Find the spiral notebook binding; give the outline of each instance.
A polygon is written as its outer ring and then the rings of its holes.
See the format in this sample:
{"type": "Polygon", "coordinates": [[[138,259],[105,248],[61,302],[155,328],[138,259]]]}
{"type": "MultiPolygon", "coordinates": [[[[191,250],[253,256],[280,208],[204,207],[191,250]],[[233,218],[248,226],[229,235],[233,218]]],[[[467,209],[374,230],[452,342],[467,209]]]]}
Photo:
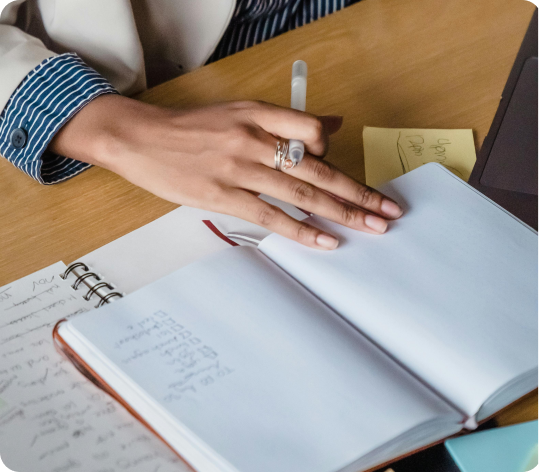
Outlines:
{"type": "Polygon", "coordinates": [[[93,277],[97,280],[101,280],[99,276],[93,272],[86,272],[81,275],[82,276],[77,277],[75,281],[72,285],[73,290],[77,290],[79,285],[87,278],[89,277],[93,277]]]}
{"type": "Polygon", "coordinates": [[[102,280],[100,276],[94,272],[85,264],[81,262],[75,262],[68,266],[64,273],[59,276],[63,279],[66,280],[71,273],[76,277],[72,285],[71,284],[72,289],[77,290],[81,284],[85,285],[89,289],[83,297],[85,300],[89,301],[95,294],[100,300],[94,308],[98,308],[102,306],[106,303],[111,303],[111,299],[118,298],[122,298],[123,294],[117,291],[114,291],[114,286],[102,280]],[[106,290],[111,290],[107,292],[106,290]]]}

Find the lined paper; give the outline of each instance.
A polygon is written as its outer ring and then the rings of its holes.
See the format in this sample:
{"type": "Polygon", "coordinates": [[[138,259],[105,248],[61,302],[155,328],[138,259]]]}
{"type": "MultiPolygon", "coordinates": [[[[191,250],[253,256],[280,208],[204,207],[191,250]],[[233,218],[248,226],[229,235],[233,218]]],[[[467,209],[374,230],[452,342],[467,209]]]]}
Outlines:
{"type": "Polygon", "coordinates": [[[69,472],[74,471],[113,472],[122,471],[145,472],[175,472],[188,470],[181,461],[112,399],[84,378],[54,348],[51,335],[53,327],[58,319],[71,317],[94,308],[96,301],[88,302],[83,299],[86,289],[74,290],[58,276],[66,269],[64,263],[58,263],[0,288],[0,455],[4,463],[11,469],[18,472],[69,472]]]}

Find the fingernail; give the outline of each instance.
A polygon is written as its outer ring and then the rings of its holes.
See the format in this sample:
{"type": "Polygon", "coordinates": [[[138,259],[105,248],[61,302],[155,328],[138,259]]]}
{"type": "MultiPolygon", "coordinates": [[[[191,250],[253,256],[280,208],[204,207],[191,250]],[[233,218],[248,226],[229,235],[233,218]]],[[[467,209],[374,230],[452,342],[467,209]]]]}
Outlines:
{"type": "Polygon", "coordinates": [[[317,236],[316,241],[317,245],[323,248],[328,250],[332,250],[338,247],[339,242],[336,238],[332,236],[327,234],[322,233],[317,236]]]}
{"type": "Polygon", "coordinates": [[[366,215],[365,218],[365,222],[366,226],[379,233],[383,233],[386,231],[387,227],[387,222],[383,219],[379,217],[372,215],[366,215]]]}
{"type": "Polygon", "coordinates": [[[392,218],[398,218],[403,214],[403,210],[394,202],[390,200],[384,198],[382,201],[381,206],[381,211],[386,215],[392,218]]]}

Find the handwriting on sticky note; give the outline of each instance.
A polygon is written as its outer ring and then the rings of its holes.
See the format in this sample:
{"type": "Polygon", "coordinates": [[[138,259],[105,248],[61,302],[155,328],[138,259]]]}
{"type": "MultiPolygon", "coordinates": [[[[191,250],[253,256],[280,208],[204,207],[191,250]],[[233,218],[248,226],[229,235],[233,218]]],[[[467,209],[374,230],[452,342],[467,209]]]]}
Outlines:
{"type": "Polygon", "coordinates": [[[476,159],[475,149],[472,130],[404,129],[397,129],[365,127],[363,133],[366,179],[366,183],[372,187],[378,187],[386,182],[428,163],[433,162],[439,163],[465,181],[469,178],[476,159]]]}
{"type": "Polygon", "coordinates": [[[94,308],[94,304],[83,299],[84,291],[75,291],[57,275],[65,270],[64,264],[57,264],[0,289],[0,456],[16,471],[117,471],[144,472],[151,471],[169,472],[186,470],[178,458],[115,402],[82,376],[54,348],[51,329],[59,318],[70,317],[94,308]]]}

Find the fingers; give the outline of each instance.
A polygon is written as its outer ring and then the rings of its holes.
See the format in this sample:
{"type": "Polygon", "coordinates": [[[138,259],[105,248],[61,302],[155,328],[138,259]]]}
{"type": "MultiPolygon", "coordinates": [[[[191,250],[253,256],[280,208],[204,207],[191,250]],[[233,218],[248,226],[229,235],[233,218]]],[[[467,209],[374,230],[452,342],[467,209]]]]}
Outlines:
{"type": "Polygon", "coordinates": [[[397,203],[372,188],[362,184],[347,176],[330,164],[324,161],[320,160],[308,155],[306,155],[301,163],[293,169],[289,169],[285,172],[296,178],[309,183],[359,207],[388,219],[394,219],[398,218],[402,215],[403,211],[397,203]]]}
{"type": "Polygon", "coordinates": [[[327,152],[329,135],[338,131],[342,124],[342,117],[333,116],[323,117],[317,117],[307,113],[262,102],[257,102],[249,110],[249,116],[252,121],[269,133],[275,136],[279,136],[286,139],[298,139],[303,141],[307,151],[316,156],[323,156],[327,152]]]}
{"type": "MultiPolygon", "coordinates": [[[[318,117],[305,113],[261,102],[251,103],[241,107],[258,129],[254,136],[259,145],[251,147],[253,156],[264,166],[258,166],[260,170],[256,172],[245,173],[243,178],[237,180],[235,185],[252,192],[262,192],[354,229],[374,234],[380,234],[386,231],[389,219],[395,219],[401,216],[404,211],[393,200],[347,176],[331,165],[315,157],[325,155],[330,135],[338,130],[342,123],[342,117],[318,117]],[[273,170],[274,164],[273,155],[275,151],[277,136],[287,139],[299,139],[305,142],[306,155],[300,165],[281,173],[273,170]]],[[[277,218],[282,222],[285,215],[276,208],[272,215],[281,214],[277,218]]],[[[256,222],[263,226],[268,226],[260,222],[256,222]]],[[[290,233],[289,238],[295,239],[290,233]]]]}
{"type": "Polygon", "coordinates": [[[243,182],[244,186],[250,190],[256,188],[261,192],[289,203],[338,223],[356,230],[362,231],[372,234],[381,234],[385,232],[388,224],[385,219],[368,212],[346,201],[341,201],[311,184],[284,173],[261,167],[261,171],[248,182],[243,182]]]}
{"type": "Polygon", "coordinates": [[[333,236],[303,222],[298,221],[292,218],[278,208],[259,199],[250,193],[243,190],[233,190],[225,201],[227,208],[227,212],[232,215],[246,220],[266,228],[271,231],[298,242],[306,246],[322,250],[330,250],[335,249],[338,245],[338,240],[333,236]]]}

